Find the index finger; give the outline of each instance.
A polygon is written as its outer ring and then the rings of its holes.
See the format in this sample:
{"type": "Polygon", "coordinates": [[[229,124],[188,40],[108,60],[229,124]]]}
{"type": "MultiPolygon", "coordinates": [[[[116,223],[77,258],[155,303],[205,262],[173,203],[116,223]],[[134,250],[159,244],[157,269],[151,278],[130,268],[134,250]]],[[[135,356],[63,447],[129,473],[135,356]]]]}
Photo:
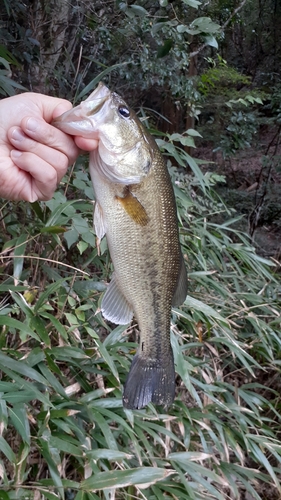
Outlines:
{"type": "Polygon", "coordinates": [[[75,136],[74,139],[75,142],[77,146],[81,149],[85,151],[91,151],[95,150],[98,146],[98,140],[94,139],[90,139],[79,136],[75,136]]]}

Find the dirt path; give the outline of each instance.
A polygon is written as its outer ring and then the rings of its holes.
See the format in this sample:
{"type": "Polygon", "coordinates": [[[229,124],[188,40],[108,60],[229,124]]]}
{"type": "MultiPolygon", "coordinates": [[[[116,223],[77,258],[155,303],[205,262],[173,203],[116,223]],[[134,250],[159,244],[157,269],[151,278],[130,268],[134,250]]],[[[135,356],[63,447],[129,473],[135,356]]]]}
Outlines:
{"type": "Polygon", "coordinates": [[[220,153],[213,154],[213,146],[209,144],[199,145],[195,151],[194,156],[206,160],[210,160],[210,164],[203,166],[203,170],[208,170],[225,176],[226,182],[217,185],[216,190],[229,207],[234,207],[238,214],[243,215],[239,228],[251,234],[258,253],[266,257],[273,257],[280,260],[281,256],[281,144],[279,144],[275,128],[261,135],[255,148],[249,148],[230,160],[224,160],[220,153]]]}

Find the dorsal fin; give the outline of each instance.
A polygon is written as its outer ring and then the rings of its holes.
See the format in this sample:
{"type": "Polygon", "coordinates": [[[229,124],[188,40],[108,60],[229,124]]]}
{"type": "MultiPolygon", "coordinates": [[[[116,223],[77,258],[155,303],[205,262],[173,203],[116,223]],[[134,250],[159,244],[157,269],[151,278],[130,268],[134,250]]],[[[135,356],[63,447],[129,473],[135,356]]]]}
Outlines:
{"type": "Polygon", "coordinates": [[[176,286],[172,301],[172,306],[180,306],[185,301],[187,293],[188,287],[187,277],[187,273],[184,260],[182,253],[181,254],[181,260],[177,286],[176,286]]]}

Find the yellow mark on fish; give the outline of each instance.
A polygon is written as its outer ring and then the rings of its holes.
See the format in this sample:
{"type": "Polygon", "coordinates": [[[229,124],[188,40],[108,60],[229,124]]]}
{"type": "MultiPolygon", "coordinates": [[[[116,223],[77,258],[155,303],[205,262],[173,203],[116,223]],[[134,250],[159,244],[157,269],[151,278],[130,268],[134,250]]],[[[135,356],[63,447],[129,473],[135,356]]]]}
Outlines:
{"type": "Polygon", "coordinates": [[[145,209],[135,196],[131,192],[127,185],[124,191],[124,197],[120,197],[116,195],[116,198],[121,204],[130,217],[138,224],[142,226],[147,225],[149,219],[145,209]]]}

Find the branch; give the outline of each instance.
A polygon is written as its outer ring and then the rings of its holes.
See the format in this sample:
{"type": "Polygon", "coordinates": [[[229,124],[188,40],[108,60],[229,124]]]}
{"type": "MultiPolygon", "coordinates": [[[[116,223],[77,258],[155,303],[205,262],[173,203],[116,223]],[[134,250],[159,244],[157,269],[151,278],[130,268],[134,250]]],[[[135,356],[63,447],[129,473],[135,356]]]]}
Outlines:
{"type": "MultiPolygon", "coordinates": [[[[224,30],[231,21],[236,14],[242,9],[245,4],[247,0],[242,0],[241,4],[233,11],[227,20],[222,26],[221,29],[224,30]]],[[[196,51],[190,53],[190,58],[193,57],[194,57],[200,53],[208,44],[207,43],[203,43],[196,51]]]]}
{"type": "Polygon", "coordinates": [[[235,15],[242,9],[245,4],[247,0],[242,0],[241,4],[234,10],[226,22],[223,24],[222,29],[224,30],[230,22],[235,15]]]}

